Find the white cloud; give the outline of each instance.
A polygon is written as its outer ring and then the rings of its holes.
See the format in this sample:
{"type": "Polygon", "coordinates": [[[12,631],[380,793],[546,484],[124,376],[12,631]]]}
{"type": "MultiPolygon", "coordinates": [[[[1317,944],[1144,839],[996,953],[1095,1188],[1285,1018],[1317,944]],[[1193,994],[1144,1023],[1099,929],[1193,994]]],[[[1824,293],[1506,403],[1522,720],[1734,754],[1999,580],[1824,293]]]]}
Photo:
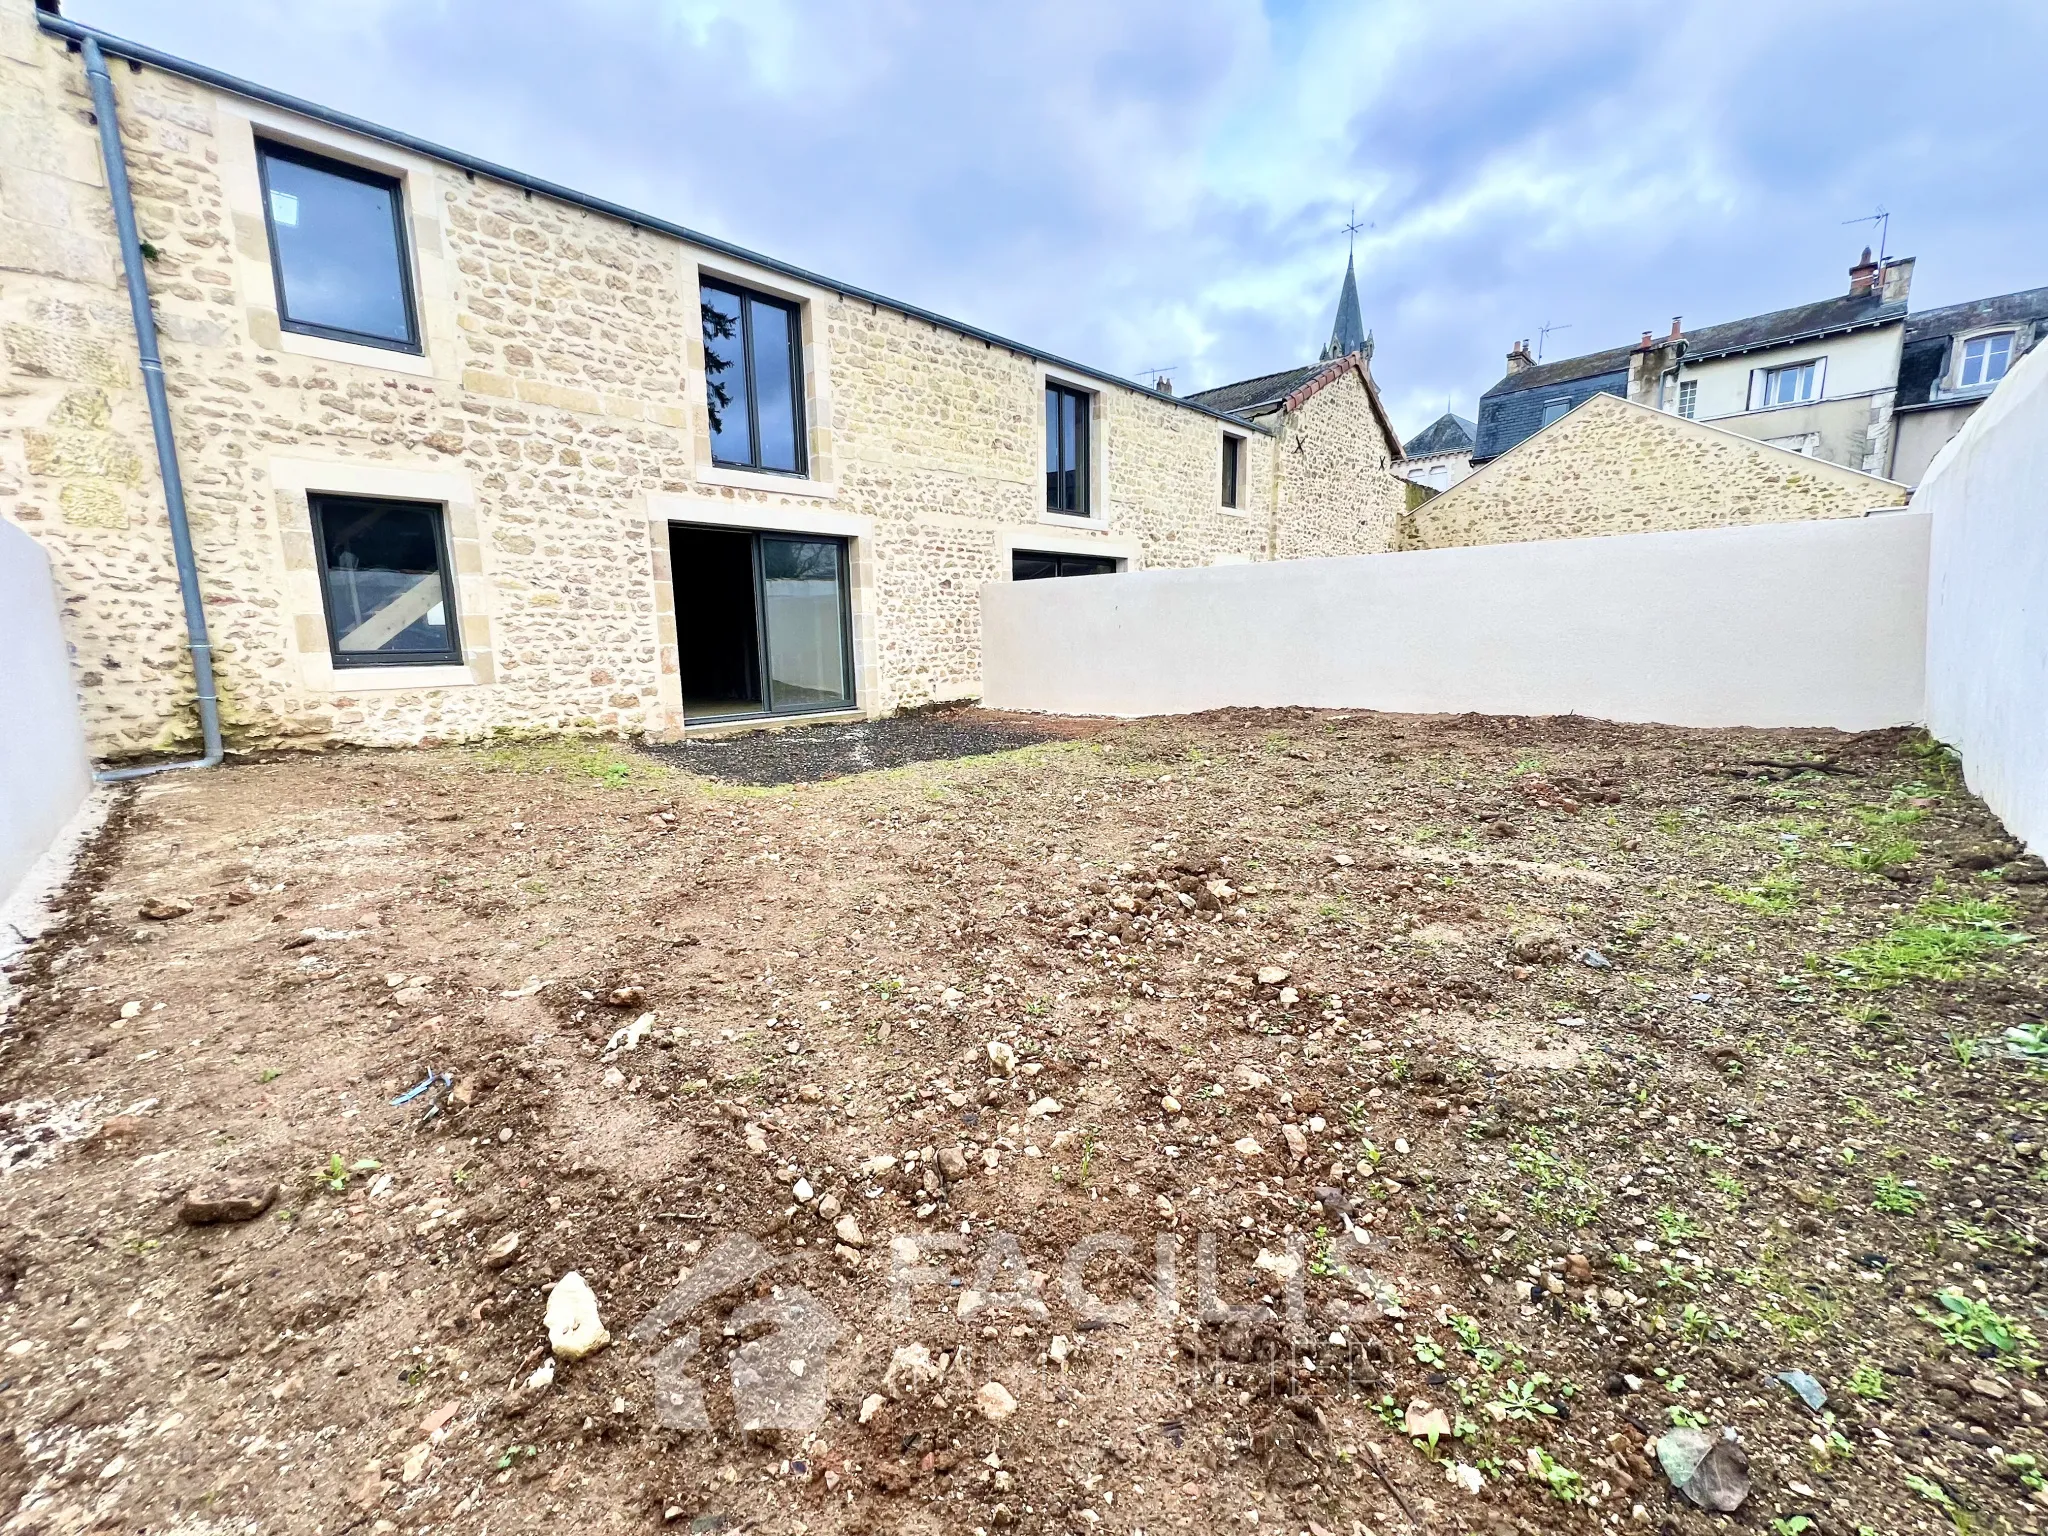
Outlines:
{"type": "Polygon", "coordinates": [[[1935,11],[1899,0],[1727,0],[1713,7],[1650,7],[1631,1],[1271,0],[1046,0],[1026,6],[958,6],[939,0],[595,0],[569,11],[547,0],[362,0],[343,6],[228,0],[72,0],[79,18],[1116,370],[1174,363],[1183,389],[1306,361],[1327,334],[1352,202],[1371,225],[1357,247],[1366,318],[1379,337],[1376,372],[1403,427],[1418,430],[1451,398],[1469,415],[1511,340],[1555,320],[1552,353],[1615,346],[1680,312],[1703,324],[1832,293],[1865,234],[1839,222],[1882,201],[1894,210],[1894,244],[1921,256],[1917,294],[1940,302],[2048,281],[2044,218],[2031,195],[2048,106],[1998,75],[1960,111],[1964,83],[1939,64],[1967,37],[1972,57],[2038,57],[2048,40],[2048,10],[2023,0],[1966,0],[1935,11]]]}

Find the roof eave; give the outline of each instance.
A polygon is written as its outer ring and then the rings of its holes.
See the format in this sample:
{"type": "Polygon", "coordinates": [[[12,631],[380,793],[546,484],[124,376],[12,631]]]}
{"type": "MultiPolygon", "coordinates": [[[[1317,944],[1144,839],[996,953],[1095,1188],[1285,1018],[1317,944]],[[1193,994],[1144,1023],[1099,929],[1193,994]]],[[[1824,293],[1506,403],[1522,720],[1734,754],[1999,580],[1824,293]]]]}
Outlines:
{"type": "Polygon", "coordinates": [[[925,309],[811,271],[670,221],[422,139],[119,37],[39,8],[35,18],[42,31],[76,44],[92,37],[104,52],[412,152],[500,182],[648,230],[848,298],[890,309],[896,313],[1141,396],[1224,422],[1239,419],[1182,397],[1157,391],[1094,366],[1075,361],[925,309]]]}

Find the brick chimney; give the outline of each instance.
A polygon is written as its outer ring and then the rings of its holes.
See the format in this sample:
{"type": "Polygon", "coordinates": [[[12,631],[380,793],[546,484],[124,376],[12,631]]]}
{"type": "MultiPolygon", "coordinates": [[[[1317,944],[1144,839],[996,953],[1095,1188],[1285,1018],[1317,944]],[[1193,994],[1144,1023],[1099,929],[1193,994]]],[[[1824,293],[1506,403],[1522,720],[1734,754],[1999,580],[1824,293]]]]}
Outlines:
{"type": "Polygon", "coordinates": [[[1848,292],[1851,297],[1864,296],[1871,293],[1880,268],[1873,260],[1870,248],[1864,247],[1859,262],[1849,270],[1850,284],[1848,292]]]}
{"type": "Polygon", "coordinates": [[[1527,370],[1534,366],[1534,359],[1529,350],[1527,340],[1523,339],[1516,342],[1507,354],[1507,373],[1512,376],[1527,370]]]}
{"type": "Polygon", "coordinates": [[[1161,375],[1155,378],[1153,386],[1155,392],[1170,396],[1174,394],[1173,382],[1170,376],[1161,375]]]}
{"type": "Polygon", "coordinates": [[[1682,339],[1682,327],[1681,322],[1682,316],[1672,316],[1671,328],[1667,340],[1676,341],[1682,339]]]}

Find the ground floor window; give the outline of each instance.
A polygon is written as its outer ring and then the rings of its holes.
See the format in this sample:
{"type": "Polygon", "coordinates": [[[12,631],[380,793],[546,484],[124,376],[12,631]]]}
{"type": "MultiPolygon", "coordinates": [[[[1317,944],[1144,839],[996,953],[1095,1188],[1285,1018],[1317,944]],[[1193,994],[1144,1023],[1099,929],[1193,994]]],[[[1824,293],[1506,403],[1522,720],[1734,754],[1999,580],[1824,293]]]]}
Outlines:
{"type": "Polygon", "coordinates": [[[1118,568],[1117,559],[1093,555],[1015,550],[1012,554],[1012,579],[1017,581],[1037,579],[1114,574],[1118,568]]]}
{"type": "Polygon", "coordinates": [[[453,600],[453,584],[445,534],[444,511],[438,504],[313,493],[309,503],[332,656],[337,667],[461,663],[462,657],[453,600]]]}
{"type": "Polygon", "coordinates": [[[679,666],[686,720],[760,714],[795,713],[849,707],[854,703],[847,548],[844,539],[677,525],[670,530],[679,666]]]}

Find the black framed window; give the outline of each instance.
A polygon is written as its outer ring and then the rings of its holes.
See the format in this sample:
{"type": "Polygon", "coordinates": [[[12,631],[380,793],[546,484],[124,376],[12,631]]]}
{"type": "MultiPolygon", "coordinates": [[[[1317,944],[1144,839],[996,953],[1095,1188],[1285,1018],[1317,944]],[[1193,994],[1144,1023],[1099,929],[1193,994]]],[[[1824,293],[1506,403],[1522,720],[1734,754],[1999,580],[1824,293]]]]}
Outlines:
{"type": "Polygon", "coordinates": [[[443,509],[437,504],[315,493],[308,498],[332,658],[338,667],[461,663],[462,659],[443,509]]]}
{"type": "Polygon", "coordinates": [[[1045,390],[1047,510],[1082,517],[1090,515],[1088,473],[1091,394],[1062,385],[1048,383],[1045,390]]]}
{"type": "Polygon", "coordinates": [[[708,411],[714,463],[725,466],[797,474],[805,473],[800,315],[797,306],[728,284],[700,282],[700,308],[704,340],[708,411]]]}
{"type": "Polygon", "coordinates": [[[258,140],[258,161],[280,321],[284,330],[416,353],[420,350],[400,185],[395,178],[279,144],[258,140]]]}
{"type": "Polygon", "coordinates": [[[1012,577],[1014,581],[1114,574],[1118,569],[1118,561],[1113,558],[1093,555],[1017,550],[1012,552],[1012,577]]]}
{"type": "Polygon", "coordinates": [[[1222,470],[1221,503],[1225,508],[1240,508],[1240,495],[1244,441],[1241,437],[1225,434],[1222,440],[1222,470]]]}

